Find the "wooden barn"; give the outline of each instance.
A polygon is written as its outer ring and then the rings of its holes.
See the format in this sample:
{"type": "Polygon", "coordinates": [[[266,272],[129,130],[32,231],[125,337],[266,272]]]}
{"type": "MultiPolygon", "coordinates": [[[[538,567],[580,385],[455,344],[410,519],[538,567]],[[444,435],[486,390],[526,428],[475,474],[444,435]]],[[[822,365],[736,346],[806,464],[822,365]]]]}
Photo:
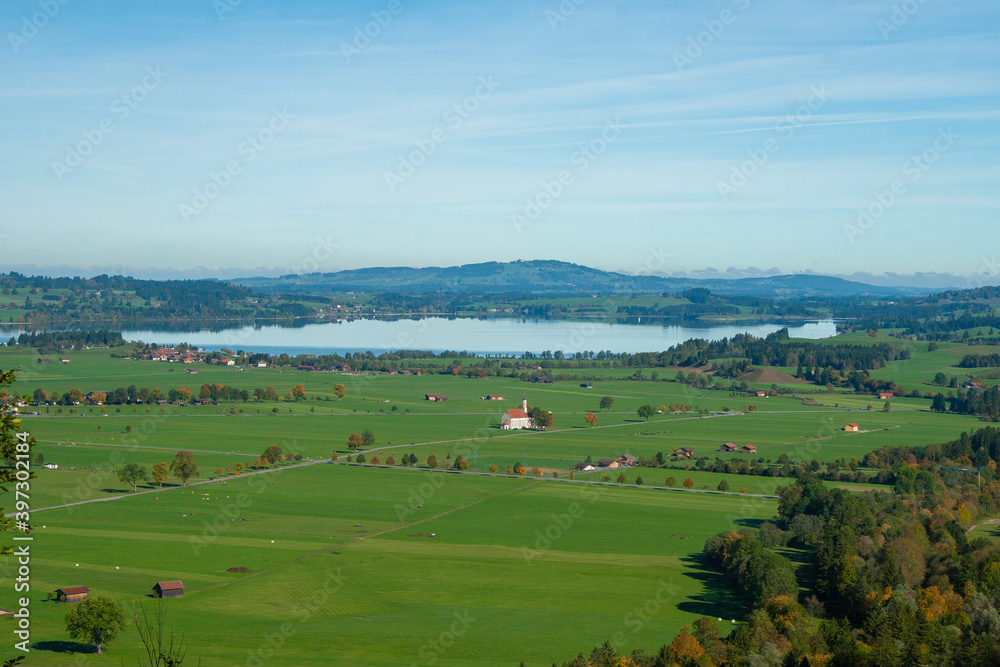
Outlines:
{"type": "Polygon", "coordinates": [[[57,601],[63,603],[73,603],[81,601],[87,598],[90,591],[88,587],[84,586],[73,586],[57,589],[55,592],[57,601]]]}
{"type": "Polygon", "coordinates": [[[168,581],[156,583],[153,589],[155,597],[163,599],[176,598],[182,598],[184,587],[182,581],[177,581],[168,581]]]}

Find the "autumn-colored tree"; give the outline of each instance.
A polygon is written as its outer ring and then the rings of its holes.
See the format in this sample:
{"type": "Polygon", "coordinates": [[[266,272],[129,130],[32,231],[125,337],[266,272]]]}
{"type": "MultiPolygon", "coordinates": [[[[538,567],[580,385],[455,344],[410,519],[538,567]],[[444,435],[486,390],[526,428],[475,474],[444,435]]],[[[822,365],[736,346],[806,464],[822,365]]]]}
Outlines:
{"type": "Polygon", "coordinates": [[[338,400],[342,400],[346,395],[346,389],[344,385],[339,383],[334,385],[332,390],[334,395],[338,400]]]}
{"type": "Polygon", "coordinates": [[[333,452],[331,456],[331,461],[338,461],[339,457],[339,455],[337,452],[333,452]]]}
{"type": "Polygon", "coordinates": [[[625,476],[624,472],[620,472],[616,480],[618,484],[625,484],[626,480],[626,476],[625,476]]]}
{"type": "Polygon", "coordinates": [[[68,392],[71,399],[75,404],[80,404],[83,400],[83,394],[81,390],[77,388],[73,388],[68,392]]]}
{"type": "Polygon", "coordinates": [[[356,433],[351,433],[347,441],[347,445],[352,448],[357,449],[361,447],[362,443],[362,438],[360,434],[356,433]]]}
{"type": "Polygon", "coordinates": [[[107,398],[106,393],[102,392],[95,392],[90,395],[90,401],[96,404],[101,404],[105,403],[107,398]]]}
{"type": "Polygon", "coordinates": [[[165,462],[161,462],[154,465],[152,469],[152,478],[154,482],[158,484],[158,486],[162,488],[162,483],[166,480],[169,470],[168,466],[165,462]]]}
{"type": "Polygon", "coordinates": [[[272,444],[264,450],[261,456],[261,460],[266,462],[267,465],[271,465],[282,460],[283,456],[281,449],[278,445],[272,444]]]}
{"type": "Polygon", "coordinates": [[[526,468],[522,465],[517,465],[514,470],[514,473],[519,476],[522,476],[526,474],[526,468]]]}
{"type": "Polygon", "coordinates": [[[239,475],[243,468],[243,464],[239,462],[238,462],[233,466],[235,473],[235,474],[239,475]]]}
{"type": "Polygon", "coordinates": [[[221,468],[216,468],[214,472],[217,475],[222,475],[223,473],[223,469],[221,468]]]}
{"type": "Polygon", "coordinates": [[[498,468],[495,464],[490,464],[489,468],[488,469],[490,473],[497,473],[499,469],[498,468]]]}
{"type": "Polygon", "coordinates": [[[590,426],[594,426],[597,424],[598,420],[597,416],[592,412],[587,412],[585,416],[585,420],[590,426]]]}
{"type": "Polygon", "coordinates": [[[669,651],[674,659],[681,664],[693,663],[699,659],[704,652],[704,648],[701,646],[696,638],[690,634],[690,627],[685,625],[668,647],[669,651]]]}
{"type": "Polygon", "coordinates": [[[377,465],[381,464],[381,461],[379,456],[377,455],[373,455],[370,461],[371,465],[377,465]]]}
{"type": "Polygon", "coordinates": [[[426,460],[427,466],[432,469],[436,469],[438,466],[438,460],[434,454],[429,454],[426,460]]]}
{"type": "Polygon", "coordinates": [[[295,400],[300,401],[306,399],[306,394],[305,389],[303,384],[299,384],[293,387],[292,393],[295,400]]]}
{"type": "Polygon", "coordinates": [[[455,470],[464,471],[468,470],[468,461],[463,456],[459,455],[455,460],[453,466],[455,470]]]}
{"type": "Polygon", "coordinates": [[[692,489],[695,485],[695,484],[694,480],[690,478],[686,478],[683,482],[683,486],[688,489],[692,489]]]}
{"type": "Polygon", "coordinates": [[[388,455],[385,461],[386,465],[393,466],[396,464],[395,458],[391,455],[388,455]]]}

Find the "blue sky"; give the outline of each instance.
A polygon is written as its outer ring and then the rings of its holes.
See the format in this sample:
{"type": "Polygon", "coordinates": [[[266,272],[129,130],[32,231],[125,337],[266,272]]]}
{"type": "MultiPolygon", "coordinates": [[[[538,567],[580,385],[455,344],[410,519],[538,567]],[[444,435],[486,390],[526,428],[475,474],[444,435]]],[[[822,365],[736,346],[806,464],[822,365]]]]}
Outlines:
{"type": "Polygon", "coordinates": [[[1000,167],[1000,6],[996,2],[678,1],[451,3],[397,0],[343,3],[186,0],[158,3],[15,0],[0,7],[0,108],[5,130],[0,136],[0,267],[59,273],[118,271],[139,275],[239,275],[328,271],[377,265],[447,265],[548,257],[624,272],[693,273],[708,267],[850,274],[951,273],[1000,283],[998,222],[1000,167]]]}

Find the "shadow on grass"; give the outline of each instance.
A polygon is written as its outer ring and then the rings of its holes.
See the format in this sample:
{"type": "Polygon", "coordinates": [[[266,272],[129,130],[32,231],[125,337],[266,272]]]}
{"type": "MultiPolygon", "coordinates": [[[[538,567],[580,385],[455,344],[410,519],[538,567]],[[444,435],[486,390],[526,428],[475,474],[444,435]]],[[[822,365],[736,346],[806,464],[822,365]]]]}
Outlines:
{"type": "Polygon", "coordinates": [[[746,613],[745,605],[729,584],[722,573],[708,565],[703,554],[694,554],[680,559],[690,570],[683,574],[703,584],[702,594],[689,596],[687,600],[680,602],[676,607],[682,611],[715,618],[730,619],[742,618],[746,613]]]}
{"type": "Polygon", "coordinates": [[[57,653],[92,653],[96,654],[96,647],[89,644],[84,644],[73,641],[50,640],[33,643],[30,647],[35,650],[57,653]]]}
{"type": "Polygon", "coordinates": [[[733,520],[733,523],[742,527],[757,528],[768,520],[766,519],[741,518],[733,520]]]}

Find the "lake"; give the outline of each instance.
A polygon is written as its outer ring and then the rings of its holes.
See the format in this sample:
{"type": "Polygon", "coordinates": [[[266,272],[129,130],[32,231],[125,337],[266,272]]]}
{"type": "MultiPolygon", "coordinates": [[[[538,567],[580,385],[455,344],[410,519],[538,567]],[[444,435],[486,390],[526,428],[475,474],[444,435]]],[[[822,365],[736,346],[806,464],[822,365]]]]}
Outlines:
{"type": "Polygon", "coordinates": [[[549,320],[446,318],[415,319],[404,319],[391,321],[367,319],[312,324],[292,328],[277,326],[239,327],[215,331],[205,329],[179,333],[154,329],[121,331],[126,340],[139,340],[166,345],[185,343],[211,349],[227,348],[274,354],[314,354],[371,351],[376,354],[394,350],[464,351],[484,355],[505,355],[562,350],[567,357],[579,351],[646,352],[661,351],[692,338],[720,339],[743,333],[764,336],[788,325],[791,337],[814,339],[836,336],[836,326],[833,320],[807,322],[790,325],[778,323],[750,323],[717,325],[702,327],[648,324],[627,324],[549,320]]]}

